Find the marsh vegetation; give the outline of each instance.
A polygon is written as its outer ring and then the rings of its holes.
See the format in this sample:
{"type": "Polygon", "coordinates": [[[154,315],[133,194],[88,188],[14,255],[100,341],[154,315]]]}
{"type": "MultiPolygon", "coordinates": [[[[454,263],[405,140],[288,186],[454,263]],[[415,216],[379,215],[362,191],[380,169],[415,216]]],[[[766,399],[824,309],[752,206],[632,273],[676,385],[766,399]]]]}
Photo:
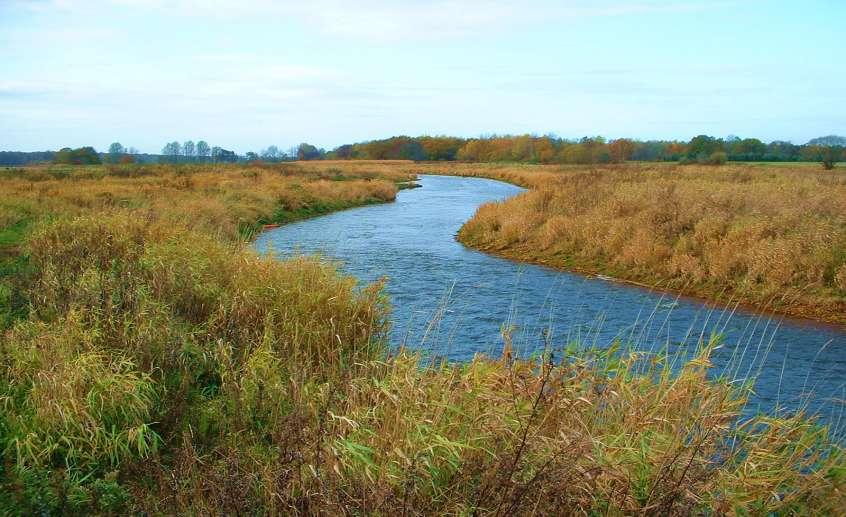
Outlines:
{"type": "Polygon", "coordinates": [[[506,201],[484,205],[462,229],[458,237],[466,245],[518,260],[530,261],[581,272],[602,274],[652,287],[680,292],[729,304],[736,303],[792,315],[846,324],[846,174],[801,166],[730,165],[721,167],[633,164],[605,167],[552,167],[509,165],[457,165],[452,168],[437,168],[451,173],[500,179],[529,187],[529,191],[506,201]]]}
{"type": "MultiPolygon", "coordinates": [[[[693,358],[666,353],[645,354],[609,343],[598,348],[556,343],[532,358],[515,355],[508,327],[503,327],[501,357],[478,356],[466,363],[426,362],[412,350],[394,350],[387,341],[391,310],[378,282],[364,287],[317,258],[298,257],[282,261],[259,257],[246,243],[260,223],[282,222],[348,206],[392,200],[400,183],[422,170],[491,176],[524,184],[533,190],[504,204],[488,206],[464,229],[485,243],[505,243],[499,249],[544,236],[542,217],[568,216],[558,195],[571,189],[607,208],[593,224],[599,229],[620,206],[648,232],[638,237],[647,250],[639,273],[654,275],[658,234],[671,238],[675,218],[656,226],[667,204],[653,200],[644,208],[649,189],[627,176],[662,185],[663,200],[677,199],[676,217],[699,213],[696,193],[720,185],[713,202],[726,208],[725,228],[759,228],[742,185],[762,181],[741,170],[697,181],[690,171],[570,170],[455,165],[453,169],[400,162],[254,166],[128,166],[9,170],[0,180],[4,329],[0,343],[0,448],[0,510],[30,513],[204,513],[543,514],[566,512],[576,514],[835,513],[845,505],[846,463],[828,429],[802,414],[741,416],[751,385],[731,384],[708,375],[719,338],[703,336],[693,358]],[[509,203],[515,203],[508,220],[489,226],[509,203]]],[[[774,184],[757,207],[780,190],[809,201],[810,222],[797,227],[812,248],[832,253],[838,194],[844,183],[836,178],[761,171],[774,184]],[[821,183],[829,186],[830,194],[813,191],[821,183]]],[[[791,208],[780,205],[779,217],[797,216],[791,208]]]]}

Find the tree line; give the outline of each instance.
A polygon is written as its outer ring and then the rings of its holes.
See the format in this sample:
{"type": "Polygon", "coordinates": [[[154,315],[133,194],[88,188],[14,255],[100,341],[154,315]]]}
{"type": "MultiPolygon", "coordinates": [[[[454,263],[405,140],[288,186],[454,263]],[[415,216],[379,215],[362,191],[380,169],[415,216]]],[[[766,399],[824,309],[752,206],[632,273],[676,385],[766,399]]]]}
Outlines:
{"type": "Polygon", "coordinates": [[[48,162],[79,165],[106,163],[233,163],[238,162],[339,159],[491,162],[514,162],[552,164],[587,164],[618,163],[626,161],[667,161],[717,165],[730,161],[796,162],[805,161],[820,162],[827,168],[833,168],[836,162],[846,160],[846,137],[831,135],[813,139],[802,146],[785,141],[764,142],[755,138],[697,136],[688,141],[666,140],[636,140],[624,138],[609,140],[599,136],[572,140],[549,135],[495,135],[469,139],[449,136],[399,136],[339,146],[329,151],[305,142],[284,151],[273,144],[258,152],[251,151],[242,155],[218,146],[211,146],[204,140],[166,143],[160,155],[142,154],[133,147],[125,147],[119,142],[111,143],[107,153],[98,153],[93,147],[65,148],[55,152],[0,152],[0,165],[12,166],[48,162]]]}
{"type": "Polygon", "coordinates": [[[203,163],[230,163],[246,161],[264,161],[273,162],[300,159],[314,159],[321,156],[326,152],[308,144],[303,144],[286,152],[275,145],[271,145],[259,152],[250,151],[242,155],[218,146],[211,146],[203,140],[196,142],[189,140],[182,143],[175,141],[167,143],[163,148],[160,161],[174,163],[185,162],[192,163],[196,162],[203,163]],[[309,148],[314,148],[315,153],[301,154],[301,150],[305,148],[307,152],[309,148]]]}
{"type": "Polygon", "coordinates": [[[839,160],[846,160],[846,137],[832,136],[816,138],[803,145],[798,145],[784,141],[765,143],[759,139],[730,136],[724,139],[701,134],[688,141],[643,141],[623,138],[608,141],[602,137],[586,137],[576,140],[563,139],[554,136],[518,135],[494,136],[469,139],[445,136],[430,136],[416,137],[400,136],[340,146],[320,157],[330,159],[391,159],[441,161],[554,163],[571,164],[616,163],[632,160],[641,161],[673,161],[682,163],[719,164],[729,161],[754,161],[782,162],[818,161],[829,167],[839,160]]]}

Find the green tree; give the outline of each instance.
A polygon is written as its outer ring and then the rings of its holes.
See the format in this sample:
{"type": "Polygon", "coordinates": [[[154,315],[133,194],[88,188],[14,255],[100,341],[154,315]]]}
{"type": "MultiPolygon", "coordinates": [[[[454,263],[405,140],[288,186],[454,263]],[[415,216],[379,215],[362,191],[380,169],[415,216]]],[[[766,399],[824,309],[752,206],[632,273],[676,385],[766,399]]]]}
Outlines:
{"type": "Polygon", "coordinates": [[[297,150],[297,160],[311,160],[320,159],[323,153],[316,147],[310,144],[306,143],[301,143],[297,150]]]}
{"type": "Polygon", "coordinates": [[[843,148],[835,146],[825,146],[820,151],[822,166],[827,170],[832,170],[843,153],[843,148]]]}
{"type": "Polygon", "coordinates": [[[700,163],[708,163],[714,153],[723,151],[723,141],[714,137],[706,135],[698,135],[689,142],[686,156],[690,160],[695,160],[700,163]]]}
{"type": "Polygon", "coordinates": [[[109,161],[112,163],[118,163],[126,152],[126,150],[123,145],[118,142],[113,142],[109,147],[108,151],[109,157],[109,161]]]}
{"type": "Polygon", "coordinates": [[[78,148],[77,149],[63,148],[55,154],[53,162],[58,164],[79,165],[89,165],[100,164],[101,162],[100,156],[94,148],[90,146],[78,148]]]}

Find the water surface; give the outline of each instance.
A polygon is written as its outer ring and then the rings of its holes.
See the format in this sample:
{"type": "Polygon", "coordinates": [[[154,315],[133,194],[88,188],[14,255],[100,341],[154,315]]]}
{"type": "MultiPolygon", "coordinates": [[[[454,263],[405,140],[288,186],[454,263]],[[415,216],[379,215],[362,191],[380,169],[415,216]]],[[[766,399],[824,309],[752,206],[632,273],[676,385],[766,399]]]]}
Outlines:
{"type": "Polygon", "coordinates": [[[487,179],[421,175],[422,188],[401,191],[394,203],[357,208],[285,226],[262,234],[254,245],[262,253],[272,249],[279,257],[294,253],[318,253],[341,262],[343,270],[368,283],[385,276],[393,310],[392,343],[422,350],[455,360],[468,360],[477,352],[499,354],[503,345],[501,329],[511,328],[514,346],[521,354],[531,354],[548,346],[557,351],[575,340],[586,346],[607,346],[617,338],[645,350],[666,346],[672,351],[694,348],[701,337],[719,331],[725,340],[713,357],[717,371],[737,380],[758,374],[757,390],[749,409],[795,408],[813,392],[810,411],[819,413],[827,421],[839,428],[846,377],[846,328],[716,308],[696,300],[680,299],[632,286],[502,259],[468,249],[454,239],[459,228],[483,202],[501,200],[523,191],[518,187],[487,179]]]}

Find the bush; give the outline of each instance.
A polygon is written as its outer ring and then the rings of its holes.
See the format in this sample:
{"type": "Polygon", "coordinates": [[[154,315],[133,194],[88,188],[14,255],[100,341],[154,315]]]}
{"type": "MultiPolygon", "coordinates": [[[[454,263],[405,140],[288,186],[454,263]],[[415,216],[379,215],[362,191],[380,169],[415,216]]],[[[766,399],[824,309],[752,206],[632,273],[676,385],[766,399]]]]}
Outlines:
{"type": "Polygon", "coordinates": [[[822,165],[825,170],[830,170],[834,169],[839,157],[840,153],[840,149],[830,146],[823,148],[821,153],[822,157],[822,165]]]}
{"type": "Polygon", "coordinates": [[[718,151],[711,154],[708,160],[708,165],[724,165],[728,161],[728,157],[726,153],[722,151],[718,151]]]}

